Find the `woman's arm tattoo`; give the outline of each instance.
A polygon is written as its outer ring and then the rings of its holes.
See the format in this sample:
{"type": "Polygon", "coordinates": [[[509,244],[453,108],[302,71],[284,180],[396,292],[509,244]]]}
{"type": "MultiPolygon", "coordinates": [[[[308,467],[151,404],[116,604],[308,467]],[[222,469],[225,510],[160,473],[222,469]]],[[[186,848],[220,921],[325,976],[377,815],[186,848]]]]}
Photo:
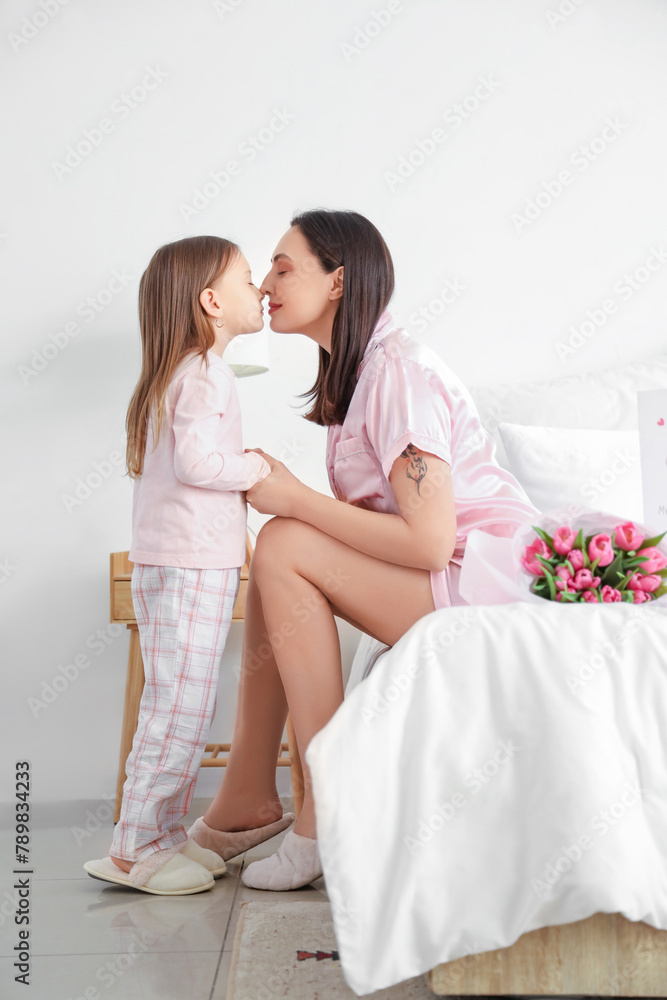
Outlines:
{"type": "Polygon", "coordinates": [[[416,482],[418,491],[420,494],[419,485],[425,476],[427,471],[427,465],[422,452],[417,449],[410,443],[405,450],[400,455],[407,459],[409,464],[406,468],[406,476],[416,482]]]}

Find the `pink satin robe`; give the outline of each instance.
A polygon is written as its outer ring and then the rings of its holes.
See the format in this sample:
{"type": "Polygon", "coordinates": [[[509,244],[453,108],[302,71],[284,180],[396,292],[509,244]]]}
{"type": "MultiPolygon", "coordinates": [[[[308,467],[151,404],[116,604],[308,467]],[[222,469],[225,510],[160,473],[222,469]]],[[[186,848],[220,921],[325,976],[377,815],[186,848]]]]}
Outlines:
{"type": "Polygon", "coordinates": [[[511,536],[519,524],[540,515],[514,476],[496,463],[494,439],[482,427],[474,401],[464,384],[431,348],[421,343],[395,324],[386,309],[372,334],[359,367],[357,384],[343,423],[328,426],[326,460],[331,491],[337,499],[379,512],[400,513],[388,476],[394,462],[409,443],[446,461],[451,467],[457,525],[456,546],[449,565],[442,571],[429,571],[435,609],[468,603],[459,594],[458,583],[467,535],[475,527],[498,536],[511,536]]]}

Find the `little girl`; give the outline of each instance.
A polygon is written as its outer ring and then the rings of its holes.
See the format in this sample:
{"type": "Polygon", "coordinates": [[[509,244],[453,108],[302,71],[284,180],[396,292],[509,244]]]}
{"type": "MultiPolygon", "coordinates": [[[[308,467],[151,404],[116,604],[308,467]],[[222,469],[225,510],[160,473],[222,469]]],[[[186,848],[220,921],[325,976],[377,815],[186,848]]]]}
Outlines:
{"type": "MultiPolygon", "coordinates": [[[[134,562],[131,589],[146,672],[137,728],[127,763],[120,822],[115,827],[110,856],[83,866],[92,877],[163,895],[179,895],[207,890],[226,869],[223,858],[188,839],[181,821],[189,809],[216,702],[218,670],[239,588],[240,570],[246,559],[247,504],[244,492],[271,473],[268,462],[256,452],[243,453],[241,414],[233,371],[221,356],[234,336],[260,331],[263,325],[262,295],[253,283],[248,263],[236,244],[214,236],[195,236],[164,245],[152,257],[139,285],[139,312],[142,343],[142,371],[127,412],[127,469],[133,485],[132,544],[128,557],[134,562]]],[[[289,813],[270,828],[258,828],[260,841],[286,827],[295,817],[289,813]]]]}

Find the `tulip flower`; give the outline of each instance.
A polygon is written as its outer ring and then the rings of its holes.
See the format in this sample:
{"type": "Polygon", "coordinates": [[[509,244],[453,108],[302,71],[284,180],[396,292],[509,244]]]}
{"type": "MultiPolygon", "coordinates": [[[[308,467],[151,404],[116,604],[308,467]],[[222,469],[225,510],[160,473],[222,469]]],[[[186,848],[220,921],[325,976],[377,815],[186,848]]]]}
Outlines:
{"type": "Polygon", "coordinates": [[[647,556],[647,561],[640,563],[638,569],[645,574],[652,574],[667,567],[667,559],[657,547],[653,546],[649,546],[641,549],[637,552],[638,556],[647,556]]]}
{"type": "Polygon", "coordinates": [[[582,600],[587,603],[599,603],[599,599],[597,596],[597,591],[591,589],[587,589],[583,591],[582,600]]]}
{"type": "Polygon", "coordinates": [[[582,549],[571,549],[566,557],[571,564],[575,572],[580,569],[584,568],[584,555],[582,549]]]}
{"type": "Polygon", "coordinates": [[[555,586],[557,590],[564,590],[573,579],[573,574],[567,566],[560,565],[556,568],[555,575],[555,586]]]}
{"type": "Polygon", "coordinates": [[[657,575],[646,575],[635,572],[629,579],[627,585],[630,590],[652,592],[658,589],[662,583],[662,578],[657,575]]]}
{"type": "Polygon", "coordinates": [[[581,569],[576,572],[572,583],[575,589],[582,590],[598,587],[601,579],[598,575],[594,577],[589,569],[581,569]]]}
{"type": "Polygon", "coordinates": [[[559,555],[567,555],[572,548],[577,534],[570,528],[566,526],[557,528],[553,536],[554,548],[559,555]]]}
{"type": "Polygon", "coordinates": [[[546,543],[539,538],[524,549],[524,554],[520,560],[523,567],[529,572],[537,576],[544,575],[544,567],[536,557],[538,554],[548,559],[552,557],[552,551],[546,543]]]}
{"type": "Polygon", "coordinates": [[[614,553],[611,538],[608,534],[603,533],[599,533],[592,538],[589,544],[588,554],[591,561],[598,559],[597,567],[604,567],[610,564],[614,558],[614,553]]]}
{"type": "Polygon", "coordinates": [[[627,522],[616,527],[614,531],[615,544],[620,548],[626,551],[634,551],[638,550],[644,540],[645,535],[639,532],[636,525],[632,522],[627,522]]]}

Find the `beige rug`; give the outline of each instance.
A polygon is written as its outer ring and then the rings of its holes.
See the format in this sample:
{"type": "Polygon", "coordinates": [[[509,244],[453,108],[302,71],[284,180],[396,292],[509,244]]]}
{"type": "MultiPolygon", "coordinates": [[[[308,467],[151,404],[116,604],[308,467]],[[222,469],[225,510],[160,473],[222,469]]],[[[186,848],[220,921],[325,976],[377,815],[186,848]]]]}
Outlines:
{"type": "MultiPolygon", "coordinates": [[[[227,1000],[283,1000],[346,1000],[357,996],[346,984],[340,964],[330,907],[327,902],[248,902],[242,904],[235,938],[228,985],[227,1000]]],[[[422,975],[390,988],[365,995],[374,1000],[435,1000],[422,975]]]]}

